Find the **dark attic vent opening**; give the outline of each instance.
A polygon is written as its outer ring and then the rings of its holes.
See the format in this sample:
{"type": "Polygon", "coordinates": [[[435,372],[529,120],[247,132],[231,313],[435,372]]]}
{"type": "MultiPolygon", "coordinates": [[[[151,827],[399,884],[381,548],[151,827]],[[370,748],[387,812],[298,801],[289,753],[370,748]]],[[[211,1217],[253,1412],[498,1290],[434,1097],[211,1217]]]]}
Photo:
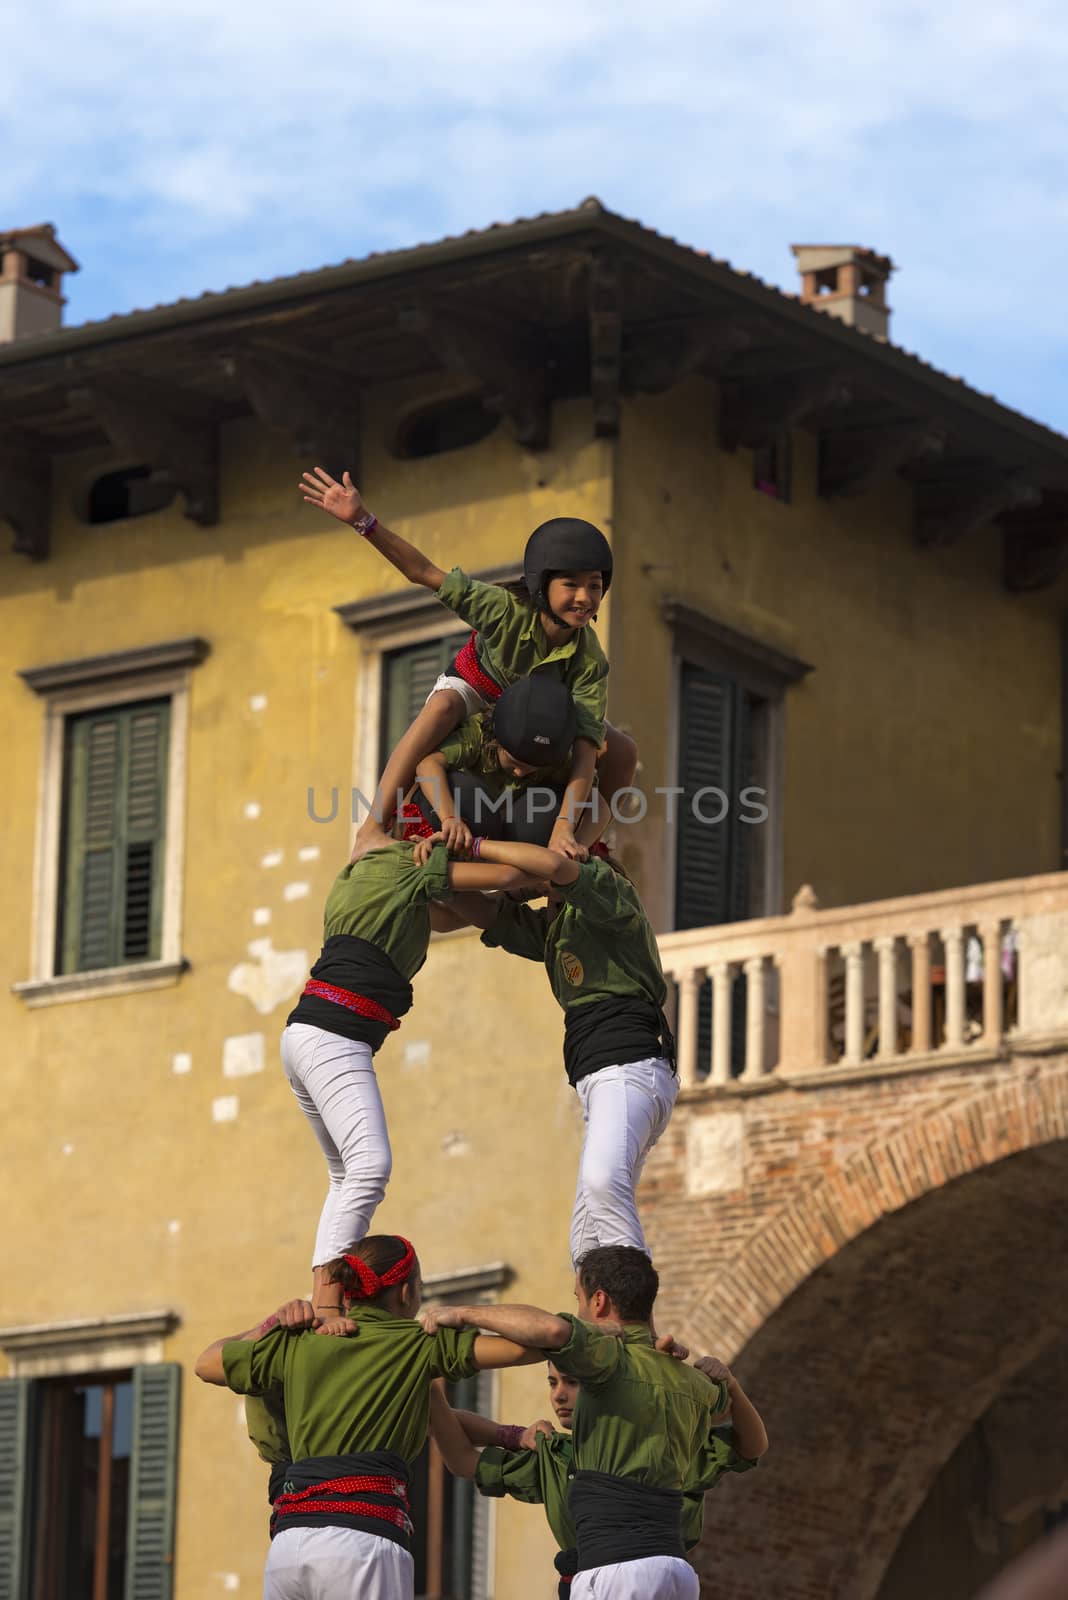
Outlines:
{"type": "Polygon", "coordinates": [[[397,431],[393,453],[401,459],[418,459],[473,445],[490,435],[498,425],[500,417],[485,408],[479,396],[469,396],[458,400],[454,399],[425,408],[407,419],[397,431]]]}
{"type": "Polygon", "coordinates": [[[146,515],[160,510],[169,505],[174,498],[176,491],[173,485],[152,480],[152,469],[145,465],[108,472],[96,479],[89,490],[87,519],[90,525],[99,525],[146,515]]]}

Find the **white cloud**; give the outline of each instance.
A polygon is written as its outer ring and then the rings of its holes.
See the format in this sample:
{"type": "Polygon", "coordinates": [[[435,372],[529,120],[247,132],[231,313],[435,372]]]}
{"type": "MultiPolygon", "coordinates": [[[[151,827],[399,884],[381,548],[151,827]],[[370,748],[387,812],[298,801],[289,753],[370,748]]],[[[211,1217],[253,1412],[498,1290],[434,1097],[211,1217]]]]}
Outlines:
{"type": "Polygon", "coordinates": [[[155,0],[150,12],[128,0],[59,0],[45,35],[24,7],[8,30],[0,68],[1,224],[51,218],[86,270],[71,286],[73,319],[306,268],[600,195],[611,206],[782,284],[792,283],[791,240],[848,238],[889,251],[904,269],[892,287],[896,336],[951,370],[967,361],[978,384],[1068,423],[1068,379],[1051,388],[1051,339],[1066,342],[1054,299],[1068,243],[1068,206],[1063,197],[1068,31],[1059,0],[1022,0],[1010,11],[987,0],[876,0],[862,8],[837,0],[659,0],[543,0],[537,7],[498,0],[401,0],[390,7],[326,0],[309,9],[199,0],[155,0]]]}

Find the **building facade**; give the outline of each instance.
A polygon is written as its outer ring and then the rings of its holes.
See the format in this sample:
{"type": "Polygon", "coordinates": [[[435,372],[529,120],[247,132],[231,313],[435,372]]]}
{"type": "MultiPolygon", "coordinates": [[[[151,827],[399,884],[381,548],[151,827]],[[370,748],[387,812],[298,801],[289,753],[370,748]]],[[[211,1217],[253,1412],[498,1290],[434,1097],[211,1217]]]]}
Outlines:
{"type": "MultiPolygon", "coordinates": [[[[617,572],[597,628],[611,660],[609,716],[638,739],[642,766],[614,833],[650,909],[675,989],[683,1097],[642,1185],[668,1325],[737,1364],[768,1420],[773,1449],[758,1476],[710,1496],[701,1571],[745,1594],[892,1600],[937,1567],[943,1600],[962,1599],[1066,1499],[1063,1444],[1022,1448],[1063,1400],[1065,1259],[1055,1223],[1066,1133],[1064,629],[1068,442],[911,358],[888,340],[884,256],[800,246],[801,294],[791,298],[588,202],[573,211],[77,328],[57,324],[65,252],[41,229],[0,236],[4,282],[35,297],[29,333],[0,345],[0,508],[15,546],[0,556],[0,695],[9,769],[3,838],[4,1281],[0,1304],[0,1598],[180,1600],[256,1591],[266,1543],[266,1471],[249,1446],[238,1402],[191,1379],[196,1352],[304,1288],[324,1175],[277,1063],[277,1034],[319,948],[321,906],[384,756],[462,635],[449,614],[297,495],[302,466],[352,467],[371,508],[439,563],[513,581],[531,528],[561,512],[590,518],[610,534],[617,572]]],[[[435,938],[410,1018],[377,1058],[395,1154],[381,1225],[412,1236],[436,1293],[570,1304],[566,1229],[581,1128],[560,1064],[560,1023],[541,974],[460,934],[435,938]]],[[[473,1500],[429,1459],[419,1485],[421,1594],[528,1600],[552,1593],[551,1542],[537,1511],[473,1500]]],[[[464,1397],[512,1421],[546,1411],[541,1374],[527,1369],[464,1397]]]]}

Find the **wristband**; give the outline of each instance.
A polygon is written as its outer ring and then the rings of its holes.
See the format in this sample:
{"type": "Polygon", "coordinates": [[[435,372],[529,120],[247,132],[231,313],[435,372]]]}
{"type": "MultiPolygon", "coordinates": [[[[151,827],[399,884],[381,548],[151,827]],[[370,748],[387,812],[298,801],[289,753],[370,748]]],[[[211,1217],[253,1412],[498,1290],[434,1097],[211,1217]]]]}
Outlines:
{"type": "Polygon", "coordinates": [[[472,838],[471,849],[471,857],[476,860],[480,859],[482,843],[484,842],[482,836],[476,836],[472,838]]]}
{"type": "Polygon", "coordinates": [[[521,1442],[524,1429],[519,1425],[497,1425],[495,1442],[498,1446],[508,1450],[516,1450],[521,1448],[521,1442]]]}
{"type": "Polygon", "coordinates": [[[353,529],[362,536],[367,537],[374,531],[378,524],[377,516],[365,511],[352,522],[353,529]]]}

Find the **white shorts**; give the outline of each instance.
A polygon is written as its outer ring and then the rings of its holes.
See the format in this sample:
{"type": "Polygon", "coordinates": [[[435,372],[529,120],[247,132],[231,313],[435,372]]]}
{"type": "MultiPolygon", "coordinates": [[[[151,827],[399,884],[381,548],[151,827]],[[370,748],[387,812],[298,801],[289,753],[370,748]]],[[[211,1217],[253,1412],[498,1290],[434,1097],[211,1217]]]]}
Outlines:
{"type": "Polygon", "coordinates": [[[414,1600],[414,1564],[412,1554],[391,1540],[351,1527],[330,1527],[282,1530],[272,1541],[264,1574],[263,1600],[347,1600],[358,1596],[362,1600],[414,1600]]]}
{"type": "Polygon", "coordinates": [[[484,697],[470,684],[459,676],[442,673],[437,679],[427,698],[429,700],[434,693],[443,690],[452,690],[458,693],[464,701],[465,715],[469,717],[491,708],[493,702],[484,697]]]}
{"type": "Polygon", "coordinates": [[[572,1600],[699,1600],[700,1585],[697,1573],[685,1560],[675,1557],[651,1557],[589,1569],[575,1575],[571,1588],[572,1600]]]}

